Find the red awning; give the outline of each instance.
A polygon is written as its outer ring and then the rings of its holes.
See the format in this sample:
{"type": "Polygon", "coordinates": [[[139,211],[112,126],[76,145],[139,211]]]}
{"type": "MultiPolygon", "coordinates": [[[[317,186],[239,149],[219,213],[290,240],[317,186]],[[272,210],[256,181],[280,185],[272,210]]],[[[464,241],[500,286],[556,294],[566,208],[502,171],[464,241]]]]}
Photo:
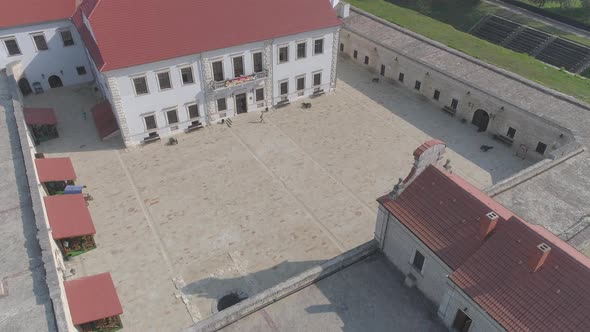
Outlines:
{"type": "Polygon", "coordinates": [[[37,170],[38,175],[41,183],[54,181],[58,181],[75,180],[76,176],[71,160],[68,158],[44,158],[40,159],[35,159],[35,163],[37,170]]]}
{"type": "Polygon", "coordinates": [[[105,318],[122,314],[123,312],[119,299],[110,274],[109,272],[95,275],[72,280],[65,281],[64,284],[66,295],[72,319],[74,325],[78,325],[91,322],[105,318]]]}
{"type": "Polygon", "coordinates": [[[44,197],[46,212],[51,229],[53,238],[57,240],[61,239],[95,234],[96,232],[92,219],[82,194],[73,194],[71,195],[66,195],[50,196],[44,197]]]}
{"type": "Polygon", "coordinates": [[[91,110],[100,139],[103,139],[118,130],[118,125],[112,110],[110,103],[108,101],[104,101],[94,106],[91,110]]]}
{"type": "Polygon", "coordinates": [[[50,108],[24,108],[23,113],[24,111],[24,116],[26,124],[31,125],[53,125],[57,124],[57,121],[54,109],[50,108]]]}

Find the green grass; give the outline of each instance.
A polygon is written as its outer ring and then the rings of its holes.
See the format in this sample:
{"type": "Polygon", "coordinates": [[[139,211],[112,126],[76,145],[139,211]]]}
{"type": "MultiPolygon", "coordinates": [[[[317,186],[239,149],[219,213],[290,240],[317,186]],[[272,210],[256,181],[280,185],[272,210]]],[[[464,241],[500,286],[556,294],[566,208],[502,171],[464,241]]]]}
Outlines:
{"type": "Polygon", "coordinates": [[[417,33],[447,45],[481,60],[513,72],[529,79],[584,101],[590,103],[590,80],[576,75],[572,75],[566,72],[547,65],[527,55],[514,52],[502,47],[495,45],[456,29],[451,25],[441,22],[412,10],[398,6],[382,0],[347,0],[350,4],[417,33]]]}
{"type": "MultiPolygon", "coordinates": [[[[586,24],[590,24],[590,8],[586,8],[582,7],[582,3],[578,0],[573,0],[570,7],[561,8],[558,2],[548,2],[541,8],[545,10],[562,16],[567,17],[586,24]]],[[[536,6],[535,4],[529,1],[525,0],[518,0],[531,5],[536,6]]]]}

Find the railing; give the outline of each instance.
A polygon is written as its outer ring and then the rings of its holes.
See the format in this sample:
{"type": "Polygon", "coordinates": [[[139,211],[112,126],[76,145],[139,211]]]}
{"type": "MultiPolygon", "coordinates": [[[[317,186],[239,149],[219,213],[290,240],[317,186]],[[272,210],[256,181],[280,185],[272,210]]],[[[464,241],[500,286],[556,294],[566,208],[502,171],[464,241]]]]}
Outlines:
{"type": "Polygon", "coordinates": [[[267,70],[262,70],[264,71],[256,73],[249,75],[245,75],[231,79],[226,80],[217,82],[212,80],[209,84],[210,89],[214,91],[219,89],[228,88],[241,85],[247,83],[256,81],[263,78],[267,78],[268,74],[267,70]]]}

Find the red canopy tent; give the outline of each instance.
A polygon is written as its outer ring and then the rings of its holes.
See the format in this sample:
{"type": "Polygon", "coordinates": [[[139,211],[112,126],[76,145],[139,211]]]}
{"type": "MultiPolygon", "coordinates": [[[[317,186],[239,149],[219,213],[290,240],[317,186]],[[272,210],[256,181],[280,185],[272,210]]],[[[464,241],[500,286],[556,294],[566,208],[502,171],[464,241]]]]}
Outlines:
{"type": "Polygon", "coordinates": [[[120,315],[123,311],[115,288],[110,273],[103,273],[95,275],[72,280],[65,281],[64,285],[69,308],[74,325],[79,325],[97,321],[102,319],[120,315]]]}
{"type": "Polygon", "coordinates": [[[54,109],[50,108],[24,108],[23,111],[26,124],[31,125],[53,125],[57,124],[57,120],[54,109]]]}
{"type": "Polygon", "coordinates": [[[48,219],[52,231],[52,235],[55,240],[96,234],[96,231],[85,200],[82,194],[69,195],[50,196],[44,197],[45,206],[48,219]]]}
{"type": "Polygon", "coordinates": [[[41,159],[36,159],[35,163],[40,182],[42,183],[56,181],[62,181],[75,180],[76,176],[71,160],[68,158],[43,158],[41,159]]]}

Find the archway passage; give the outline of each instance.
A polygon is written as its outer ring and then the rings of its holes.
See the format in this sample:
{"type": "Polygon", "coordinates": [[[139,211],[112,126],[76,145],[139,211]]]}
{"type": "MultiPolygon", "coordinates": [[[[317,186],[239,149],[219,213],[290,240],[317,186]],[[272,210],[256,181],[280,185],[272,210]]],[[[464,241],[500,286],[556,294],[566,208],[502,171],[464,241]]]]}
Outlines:
{"type": "Polygon", "coordinates": [[[23,77],[18,81],[18,85],[21,92],[23,96],[26,96],[32,93],[32,89],[27,79],[23,77]]]}
{"type": "Polygon", "coordinates": [[[479,109],[474,113],[474,115],[471,123],[478,127],[478,132],[482,132],[486,131],[489,123],[489,119],[490,119],[489,115],[485,110],[479,109]]]}
{"type": "Polygon", "coordinates": [[[48,78],[49,87],[54,88],[62,87],[63,85],[62,81],[60,77],[56,75],[53,75],[48,78]]]}

